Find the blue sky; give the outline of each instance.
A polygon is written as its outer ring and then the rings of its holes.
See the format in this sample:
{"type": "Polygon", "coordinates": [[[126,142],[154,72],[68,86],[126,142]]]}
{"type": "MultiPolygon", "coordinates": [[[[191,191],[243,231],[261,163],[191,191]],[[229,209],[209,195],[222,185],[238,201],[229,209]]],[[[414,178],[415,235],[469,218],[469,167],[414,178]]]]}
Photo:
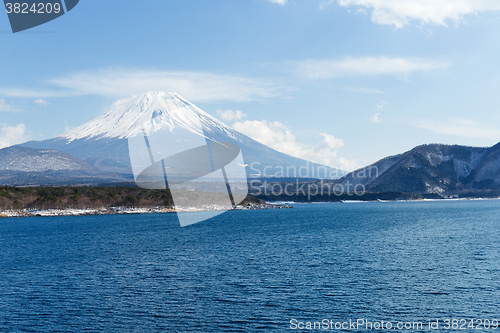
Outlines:
{"type": "Polygon", "coordinates": [[[25,32],[12,35],[6,14],[0,14],[0,148],[32,139],[41,140],[56,136],[101,114],[117,99],[151,90],[177,92],[209,113],[244,133],[283,152],[345,169],[352,169],[425,143],[439,143],[490,146],[500,141],[500,66],[497,61],[500,57],[500,4],[496,1],[464,0],[459,3],[452,0],[293,0],[252,0],[114,1],[82,0],[75,9],[58,19],[25,32]]]}

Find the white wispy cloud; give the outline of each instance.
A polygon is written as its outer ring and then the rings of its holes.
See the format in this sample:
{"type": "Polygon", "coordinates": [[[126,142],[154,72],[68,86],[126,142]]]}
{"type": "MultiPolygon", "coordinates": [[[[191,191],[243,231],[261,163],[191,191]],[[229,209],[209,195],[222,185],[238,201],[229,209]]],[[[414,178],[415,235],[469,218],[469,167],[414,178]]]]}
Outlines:
{"type": "Polygon", "coordinates": [[[389,105],[387,101],[384,101],[382,100],[377,103],[375,103],[375,110],[379,112],[376,113],[370,116],[370,121],[374,123],[380,123],[383,121],[380,119],[380,110],[381,111],[387,106],[389,105]]]}
{"type": "Polygon", "coordinates": [[[233,124],[234,129],[246,135],[247,135],[263,144],[267,145],[275,149],[285,153],[291,153],[297,146],[295,137],[291,132],[286,125],[278,121],[270,122],[266,120],[259,121],[257,120],[246,120],[246,121],[233,124]]]}
{"type": "Polygon", "coordinates": [[[3,126],[0,130],[0,149],[14,145],[26,142],[26,141],[30,140],[30,136],[25,125],[21,123],[15,126],[3,126]]]}
{"type": "Polygon", "coordinates": [[[217,74],[201,72],[162,71],[115,69],[102,69],[104,70],[85,71],[49,80],[50,83],[78,94],[100,95],[118,97],[154,91],[176,92],[188,99],[195,102],[226,101],[249,101],[269,98],[278,96],[284,88],[279,86],[272,82],[262,79],[217,74]]]}
{"type": "Polygon", "coordinates": [[[287,3],[287,0],[268,0],[269,2],[277,4],[284,5],[287,3]]]}
{"type": "MultiPolygon", "coordinates": [[[[401,28],[413,21],[417,21],[423,24],[433,24],[447,26],[446,21],[452,21],[457,24],[465,19],[463,18],[467,15],[490,11],[500,10],[500,2],[496,0],[337,0],[338,4],[343,7],[351,7],[364,8],[371,11],[371,19],[373,23],[384,25],[392,25],[397,28],[401,28]]],[[[333,0],[325,2],[322,6],[333,1],[333,0]]]]}
{"type": "Polygon", "coordinates": [[[369,94],[383,94],[384,92],[380,90],[370,88],[356,87],[348,86],[344,86],[341,88],[347,91],[350,91],[358,93],[369,94]]]}
{"type": "Polygon", "coordinates": [[[407,75],[413,72],[421,71],[442,70],[448,68],[450,64],[446,62],[437,61],[419,58],[412,58],[390,57],[381,56],[379,57],[346,57],[342,59],[326,59],[322,60],[312,59],[301,62],[291,63],[295,70],[300,75],[312,79],[327,79],[340,77],[359,76],[394,75],[407,75]]]}
{"type": "Polygon", "coordinates": [[[388,102],[386,101],[381,101],[377,103],[375,103],[376,109],[377,110],[381,110],[387,106],[388,104],[388,102]]]}
{"type": "Polygon", "coordinates": [[[50,89],[39,89],[12,87],[0,87],[0,95],[22,98],[33,98],[68,97],[84,95],[90,95],[107,96],[117,98],[144,93],[150,91],[176,92],[193,102],[231,101],[244,102],[272,98],[282,95],[291,89],[266,79],[229,75],[222,75],[205,72],[179,71],[162,71],[131,69],[111,69],[83,71],[47,80],[54,88],[50,89]]]}
{"type": "Polygon", "coordinates": [[[0,94],[6,96],[22,98],[32,98],[45,97],[43,98],[52,97],[68,97],[80,95],[82,94],[76,91],[62,90],[54,90],[38,89],[22,88],[0,87],[0,94]]]}
{"type": "Polygon", "coordinates": [[[9,104],[8,105],[4,99],[0,99],[0,112],[3,111],[11,111],[11,106],[9,104]]]}
{"type": "Polygon", "coordinates": [[[379,118],[380,113],[376,113],[374,114],[370,117],[370,121],[374,122],[375,123],[379,123],[383,121],[379,118]]]}
{"type": "Polygon", "coordinates": [[[234,111],[230,110],[216,110],[217,114],[219,115],[222,120],[226,121],[230,121],[239,120],[247,116],[248,115],[239,110],[234,111]]]}
{"type": "Polygon", "coordinates": [[[357,165],[351,161],[337,157],[337,149],[344,146],[343,140],[326,133],[318,133],[321,138],[321,142],[314,146],[310,146],[298,143],[295,136],[286,125],[277,121],[269,122],[267,120],[257,121],[258,120],[248,121],[238,122],[233,125],[234,129],[278,151],[300,158],[321,164],[336,167],[345,170],[353,170],[357,165]]]}
{"type": "Polygon", "coordinates": [[[481,138],[497,140],[500,138],[500,129],[495,128],[479,123],[472,119],[463,118],[459,119],[455,119],[434,121],[428,120],[416,122],[412,123],[417,127],[429,130],[437,134],[450,135],[471,138],[481,138]]]}
{"type": "Polygon", "coordinates": [[[47,106],[51,104],[49,102],[42,99],[38,99],[33,102],[34,103],[40,106],[47,106]]]}

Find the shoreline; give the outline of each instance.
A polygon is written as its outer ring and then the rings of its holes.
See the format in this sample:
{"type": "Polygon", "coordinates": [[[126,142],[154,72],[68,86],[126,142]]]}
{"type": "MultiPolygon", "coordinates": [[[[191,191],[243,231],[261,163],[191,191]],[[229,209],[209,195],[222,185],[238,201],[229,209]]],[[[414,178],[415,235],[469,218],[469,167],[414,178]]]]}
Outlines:
{"type": "Polygon", "coordinates": [[[487,197],[483,198],[477,197],[472,197],[468,198],[453,198],[431,199],[424,198],[420,199],[382,200],[383,199],[371,200],[350,200],[328,201],[310,201],[306,202],[294,201],[266,201],[267,204],[281,205],[304,204],[320,204],[324,203],[326,204],[333,203],[337,204],[348,203],[376,203],[383,202],[381,203],[398,202],[430,202],[453,201],[473,201],[496,200],[500,200],[500,197],[487,197]]]}
{"type": "Polygon", "coordinates": [[[471,201],[500,200],[500,196],[496,198],[454,198],[432,199],[394,200],[352,200],[330,201],[305,202],[285,201],[277,201],[275,202],[267,201],[261,204],[248,204],[244,206],[240,205],[233,207],[213,205],[202,207],[186,207],[170,208],[157,206],[153,207],[111,207],[89,208],[69,208],[47,209],[28,209],[8,210],[0,211],[0,218],[31,217],[43,217],[76,216],[109,215],[134,214],[156,214],[188,212],[228,211],[233,210],[252,210],[275,209],[289,209],[294,207],[290,205],[301,204],[324,204],[335,203],[339,204],[362,203],[378,203],[401,202],[440,202],[471,201]]]}
{"type": "Polygon", "coordinates": [[[51,209],[25,209],[0,211],[0,218],[29,217],[45,217],[68,216],[80,216],[103,215],[137,214],[173,213],[188,212],[226,211],[235,210],[250,210],[273,209],[288,209],[293,207],[289,205],[282,205],[267,203],[265,204],[255,204],[243,206],[240,205],[235,207],[221,206],[216,205],[201,207],[180,207],[176,208],[156,207],[111,207],[91,208],[81,209],[73,208],[51,209]]]}

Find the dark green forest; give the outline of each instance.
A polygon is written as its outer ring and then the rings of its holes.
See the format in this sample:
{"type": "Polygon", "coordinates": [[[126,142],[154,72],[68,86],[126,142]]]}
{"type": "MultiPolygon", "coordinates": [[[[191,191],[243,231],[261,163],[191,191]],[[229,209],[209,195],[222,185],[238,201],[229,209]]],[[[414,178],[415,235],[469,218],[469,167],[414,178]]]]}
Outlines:
{"type": "MultiPolygon", "coordinates": [[[[15,209],[55,209],[76,208],[80,209],[108,207],[135,207],[139,208],[156,207],[173,208],[173,201],[169,190],[157,190],[145,189],[137,187],[0,187],[0,209],[4,210],[15,209]]],[[[217,194],[198,193],[186,191],[184,194],[195,202],[198,197],[209,195],[217,196],[217,194]]],[[[250,203],[259,204],[263,201],[249,195],[242,204],[246,204],[250,203]]]]}

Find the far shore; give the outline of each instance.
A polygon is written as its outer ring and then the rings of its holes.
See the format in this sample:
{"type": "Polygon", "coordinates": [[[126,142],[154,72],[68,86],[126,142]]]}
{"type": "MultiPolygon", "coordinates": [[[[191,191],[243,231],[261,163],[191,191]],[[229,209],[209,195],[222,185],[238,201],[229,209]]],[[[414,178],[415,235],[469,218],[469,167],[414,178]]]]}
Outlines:
{"type": "Polygon", "coordinates": [[[425,198],[405,199],[384,200],[380,199],[372,200],[349,200],[327,201],[265,201],[269,204],[280,205],[305,204],[315,204],[330,203],[334,204],[351,203],[378,203],[401,202],[432,202],[455,201],[473,201],[496,200],[500,200],[500,197],[468,197],[464,198],[449,198],[429,199],[425,198]]]}
{"type": "Polygon", "coordinates": [[[21,217],[44,217],[67,216],[111,215],[126,214],[147,214],[160,213],[193,212],[219,211],[240,210],[280,209],[289,208],[293,208],[289,205],[266,203],[262,204],[255,204],[239,205],[235,207],[222,206],[216,205],[200,207],[179,207],[175,209],[174,208],[160,207],[141,208],[131,207],[110,207],[79,209],[75,208],[53,209],[24,209],[0,211],[0,218],[21,217]]]}

